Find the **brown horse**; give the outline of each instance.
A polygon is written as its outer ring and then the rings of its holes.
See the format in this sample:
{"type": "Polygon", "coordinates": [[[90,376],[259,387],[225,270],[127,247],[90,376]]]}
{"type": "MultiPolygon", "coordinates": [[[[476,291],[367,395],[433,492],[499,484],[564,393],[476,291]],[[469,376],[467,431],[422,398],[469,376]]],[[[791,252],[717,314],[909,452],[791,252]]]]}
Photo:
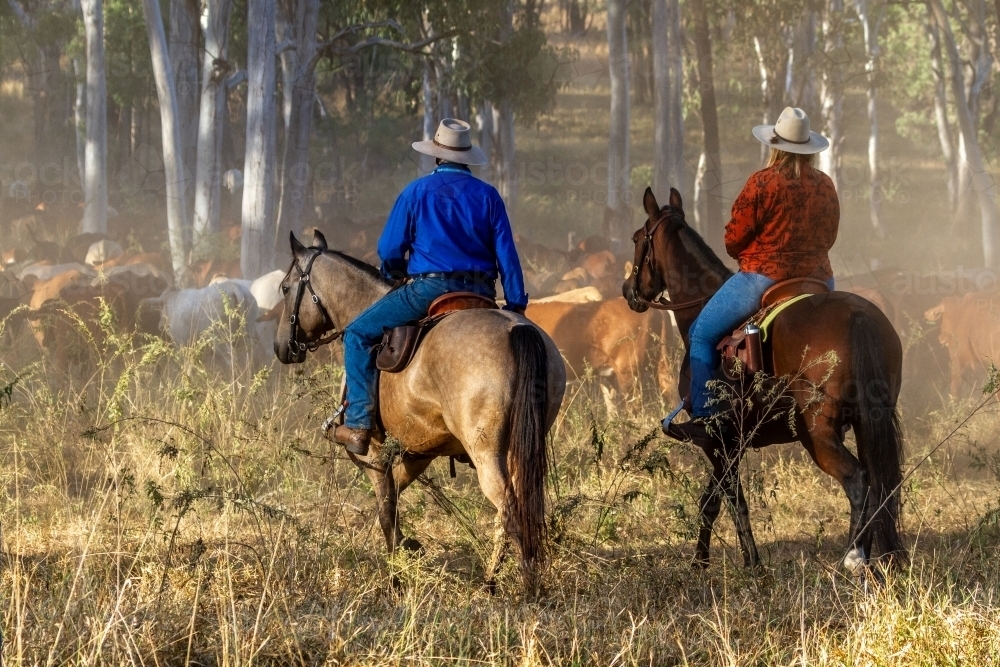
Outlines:
{"type": "MultiPolygon", "coordinates": [[[[427,468],[435,457],[468,455],[476,469],[482,491],[497,509],[495,546],[485,574],[491,586],[510,539],[518,544],[524,574],[533,575],[545,554],[545,484],[548,468],[546,436],[558,412],[565,391],[565,369],[557,348],[546,334],[521,315],[509,311],[480,309],[457,312],[444,318],[427,333],[407,368],[398,374],[382,374],[379,390],[380,414],[385,431],[399,441],[402,451],[396,465],[382,465],[381,443],[374,442],[368,457],[350,457],[369,477],[377,493],[379,521],[389,550],[421,548],[418,541],[403,537],[397,515],[397,496],[427,468]]],[[[284,309],[274,341],[275,354],[282,363],[303,363],[307,352],[345,328],[349,322],[393,288],[374,267],[328,248],[324,236],[317,231],[310,249],[291,236],[292,264],[280,287],[284,297],[284,309]],[[301,298],[308,289],[312,298],[301,298]]]]}
{"type": "MultiPolygon", "coordinates": [[[[901,380],[902,346],[890,322],[876,306],[853,293],[833,292],[800,300],[781,312],[772,325],[770,350],[775,376],[787,378],[786,396],[794,400],[787,416],[740,428],[714,445],[702,445],[712,465],[712,474],[700,503],[701,523],[695,562],[707,567],[712,527],[720,509],[723,493],[728,500],[747,567],[760,562],[737,469],[746,446],[756,447],[799,441],[822,470],[837,480],[846,492],[851,507],[850,528],[844,566],[853,571],[867,563],[875,537],[883,554],[891,557],[904,554],[898,531],[898,490],[901,483],[901,436],[896,405],[901,380]],[[853,428],[857,442],[858,458],[842,442],[848,428],[853,428]]],[[[652,305],[673,310],[686,349],[689,345],[689,329],[710,296],[732,275],[694,230],[686,224],[680,194],[672,188],[668,205],[661,208],[648,187],[643,198],[648,220],[632,237],[636,247],[633,273],[623,285],[623,294],[632,308],[642,313],[652,305]],[[666,291],[671,303],[657,297],[666,291]]],[[[679,391],[685,397],[690,389],[690,374],[682,370],[679,391]]]]}

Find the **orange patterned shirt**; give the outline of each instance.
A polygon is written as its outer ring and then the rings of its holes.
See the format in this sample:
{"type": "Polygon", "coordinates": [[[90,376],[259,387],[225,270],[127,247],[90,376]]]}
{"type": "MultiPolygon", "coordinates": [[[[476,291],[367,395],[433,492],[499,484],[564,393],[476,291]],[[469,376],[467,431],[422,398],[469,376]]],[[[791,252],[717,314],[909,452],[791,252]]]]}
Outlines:
{"type": "Polygon", "coordinates": [[[775,167],[766,168],[753,174],[733,204],[731,220],[725,229],[725,243],[728,254],[739,261],[740,271],[762,274],[774,280],[782,280],[799,277],[813,277],[826,281],[833,276],[828,254],[837,237],[840,211],[837,193],[830,178],[824,172],[803,165],[800,178],[788,178],[775,167]]]}

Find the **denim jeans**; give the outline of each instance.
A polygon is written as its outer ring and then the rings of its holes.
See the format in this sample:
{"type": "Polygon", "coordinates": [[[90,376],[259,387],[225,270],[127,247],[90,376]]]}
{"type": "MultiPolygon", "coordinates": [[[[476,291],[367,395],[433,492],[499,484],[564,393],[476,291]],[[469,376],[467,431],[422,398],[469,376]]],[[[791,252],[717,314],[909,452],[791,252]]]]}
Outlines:
{"type": "MultiPolygon", "coordinates": [[[[761,274],[745,272],[738,272],[721,286],[704,307],[689,331],[692,411],[694,417],[708,417],[713,411],[709,404],[712,394],[707,385],[712,380],[717,379],[722,357],[716,348],[719,342],[758,311],[763,293],[777,282],[761,274]]],[[[832,291],[834,283],[832,278],[827,282],[832,291]]]]}
{"type": "Polygon", "coordinates": [[[418,278],[390,292],[373,304],[346,326],[343,337],[344,345],[345,371],[347,375],[345,425],[355,429],[371,429],[374,424],[374,408],[376,400],[376,370],[373,349],[382,340],[384,328],[399,326],[425,317],[430,305],[436,298],[450,292],[469,291],[495,298],[495,288],[489,285],[442,278],[418,278]]]}

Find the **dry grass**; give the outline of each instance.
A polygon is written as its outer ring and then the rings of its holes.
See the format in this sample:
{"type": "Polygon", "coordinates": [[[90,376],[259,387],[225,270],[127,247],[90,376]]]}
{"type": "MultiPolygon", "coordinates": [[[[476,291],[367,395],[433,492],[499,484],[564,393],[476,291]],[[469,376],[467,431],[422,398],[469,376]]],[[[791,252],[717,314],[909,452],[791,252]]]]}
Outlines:
{"type": "MultiPolygon", "coordinates": [[[[0,408],[0,472],[6,492],[0,504],[5,556],[2,579],[4,653],[8,664],[397,664],[408,663],[569,664],[995,664],[1000,653],[996,511],[998,495],[995,418],[987,407],[917,470],[905,490],[906,538],[913,547],[911,569],[891,574],[886,587],[849,576],[837,566],[845,546],[848,506],[842,492],[793,446],[751,455],[744,471],[765,567],[755,574],[741,569],[731,523],[720,517],[713,567],[706,571],[691,570],[696,508],[704,473],[702,457],[654,434],[659,402],[639,395],[609,411],[594,382],[572,387],[551,444],[555,463],[550,486],[553,558],[540,599],[524,599],[513,562],[503,574],[500,596],[490,597],[480,584],[493,513],[467,468],[450,481],[445,460],[430,467],[428,485],[416,485],[403,496],[401,521],[427,548],[424,555],[385,556],[369,484],[349,463],[331,454],[317,429],[340,370],[331,366],[234,372],[153,341],[130,347],[122,336],[94,350],[96,361],[63,373],[32,357],[31,340],[22,336],[3,347],[0,388],[21,376],[0,408]],[[976,471],[970,461],[994,468],[976,471]]],[[[933,433],[909,441],[911,463],[943,435],[933,433]]],[[[936,421],[943,434],[964,410],[957,407],[936,421]]]]}

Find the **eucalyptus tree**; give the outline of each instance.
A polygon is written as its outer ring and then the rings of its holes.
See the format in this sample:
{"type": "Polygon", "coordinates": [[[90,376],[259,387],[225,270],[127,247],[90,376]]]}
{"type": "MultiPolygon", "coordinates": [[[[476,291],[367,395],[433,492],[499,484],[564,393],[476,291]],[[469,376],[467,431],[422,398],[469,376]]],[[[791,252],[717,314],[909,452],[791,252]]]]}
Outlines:
{"type": "Polygon", "coordinates": [[[958,102],[955,106],[961,137],[973,187],[979,204],[981,219],[981,231],[984,265],[988,267],[994,267],[998,265],[997,248],[997,222],[996,185],[992,176],[987,170],[986,163],[982,154],[975,121],[968,105],[964,103],[967,99],[964,85],[963,68],[963,60],[958,50],[955,37],[950,25],[949,18],[940,0],[926,0],[929,10],[933,16],[950,64],[950,78],[953,96],[958,102]]]}
{"type": "Polygon", "coordinates": [[[624,235],[630,221],[628,200],[630,165],[629,135],[630,115],[629,86],[629,63],[626,26],[626,0],[607,0],[607,29],[610,90],[610,121],[608,145],[606,223],[606,233],[614,251],[621,251],[624,247],[624,235]]]}
{"type": "Polygon", "coordinates": [[[696,50],[698,87],[703,134],[703,143],[695,186],[695,214],[701,233],[714,247],[719,248],[723,228],[722,205],[722,169],[719,130],[714,79],[712,49],[709,27],[707,0],[693,0],[690,4],[693,11],[693,38],[696,50]]]}
{"type": "Polygon", "coordinates": [[[178,97],[160,8],[158,0],[143,0],[143,8],[147,29],[151,58],[159,105],[163,160],[165,175],[168,230],[172,266],[176,283],[183,284],[188,260],[189,244],[188,233],[189,227],[185,188],[183,156],[184,145],[178,108],[178,97]]]}
{"type": "Polygon", "coordinates": [[[107,167],[107,114],[104,33],[103,0],[81,0],[86,42],[86,132],[84,167],[84,212],[81,231],[101,233],[106,232],[108,212],[107,167]]]}
{"type": "Polygon", "coordinates": [[[222,129],[227,111],[226,97],[227,91],[226,79],[231,73],[233,67],[228,58],[229,24],[232,0],[206,0],[201,20],[204,39],[204,50],[202,56],[202,65],[195,175],[193,231],[193,250],[198,250],[203,240],[211,233],[219,231],[221,170],[222,129]]]}
{"type": "Polygon", "coordinates": [[[882,187],[880,165],[880,143],[878,113],[879,62],[881,54],[879,35],[887,7],[885,0],[853,0],[855,10],[861,23],[866,57],[865,70],[867,77],[867,111],[869,122],[868,154],[870,191],[869,195],[871,224],[877,236],[881,238],[885,236],[885,230],[881,215],[882,187]]]}
{"type": "Polygon", "coordinates": [[[241,255],[241,270],[244,277],[255,278],[273,269],[274,262],[274,224],[275,196],[274,187],[277,163],[276,152],[277,109],[274,100],[277,84],[276,73],[275,0],[249,0],[247,4],[247,70],[248,74],[246,144],[243,180],[241,255]]]}

